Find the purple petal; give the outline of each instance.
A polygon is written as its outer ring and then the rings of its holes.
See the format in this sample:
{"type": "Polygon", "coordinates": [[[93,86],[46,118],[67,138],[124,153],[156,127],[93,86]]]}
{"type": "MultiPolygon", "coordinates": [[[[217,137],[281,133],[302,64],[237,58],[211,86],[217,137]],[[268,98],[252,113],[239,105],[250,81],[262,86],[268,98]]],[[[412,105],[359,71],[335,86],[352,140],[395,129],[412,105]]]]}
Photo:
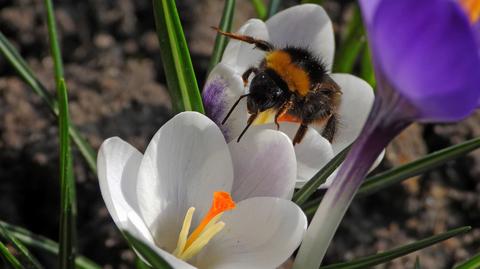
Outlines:
{"type": "Polygon", "coordinates": [[[474,22],[473,29],[476,39],[479,53],[480,55],[480,20],[475,23],[474,22]]]}
{"type": "MultiPolygon", "coordinates": [[[[409,0],[400,1],[381,1],[377,6],[373,20],[368,26],[374,59],[376,63],[377,73],[384,76],[393,87],[417,109],[419,120],[426,121],[450,121],[457,120],[466,116],[476,107],[480,96],[480,59],[476,42],[468,19],[459,5],[452,1],[446,0],[431,0],[427,1],[409,0]]],[[[365,12],[370,6],[364,0],[361,5],[365,12]]]]}
{"type": "Polygon", "coordinates": [[[371,25],[370,24],[372,21],[379,3],[382,1],[380,0],[359,0],[363,16],[364,19],[367,25],[371,25]]]}

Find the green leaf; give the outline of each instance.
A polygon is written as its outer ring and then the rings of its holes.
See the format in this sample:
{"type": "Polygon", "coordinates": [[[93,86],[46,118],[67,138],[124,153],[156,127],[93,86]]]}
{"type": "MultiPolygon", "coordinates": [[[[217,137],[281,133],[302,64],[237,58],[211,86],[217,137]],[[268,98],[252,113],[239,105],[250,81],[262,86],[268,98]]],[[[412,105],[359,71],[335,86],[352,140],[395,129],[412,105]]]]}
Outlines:
{"type": "Polygon", "coordinates": [[[259,19],[263,20],[265,19],[267,14],[267,10],[265,5],[263,1],[264,0],[251,0],[251,2],[257,14],[258,18],[261,18],[259,19]]]}
{"type": "Polygon", "coordinates": [[[56,27],[55,17],[53,5],[52,0],[46,0],[44,1],[47,12],[47,24],[50,42],[50,46],[51,54],[53,59],[54,67],[54,71],[56,84],[57,86],[64,75],[63,66],[61,55],[61,52],[58,40],[58,37],[56,27]]]}
{"type": "Polygon", "coordinates": [[[2,256],[11,267],[17,269],[22,269],[24,268],[22,265],[15,256],[11,253],[10,252],[6,245],[4,245],[1,241],[0,243],[0,253],[2,256]]]}
{"type": "Polygon", "coordinates": [[[152,267],[151,267],[144,262],[143,262],[141,258],[137,257],[136,256],[135,263],[135,267],[138,269],[152,269],[152,267]]]}
{"type": "Polygon", "coordinates": [[[26,268],[38,269],[42,269],[43,268],[39,262],[22,243],[12,235],[10,233],[0,222],[0,235],[8,241],[8,243],[15,247],[19,252],[21,260],[26,264],[26,268]]]}
{"type": "MultiPolygon", "coordinates": [[[[222,57],[224,51],[228,43],[228,38],[225,36],[218,33],[217,34],[214,47],[210,61],[209,66],[208,73],[219,63],[222,57]]],[[[236,2],[235,0],[226,0],[222,16],[220,23],[218,27],[223,31],[227,32],[231,32],[236,2]]]]}
{"type": "MultiPolygon", "coordinates": [[[[47,89],[42,85],[33,73],[33,72],[21,56],[1,32],[0,33],[0,51],[2,54],[17,72],[22,79],[31,87],[36,94],[40,96],[49,107],[54,115],[58,117],[58,105],[55,99],[49,94],[47,89]]],[[[72,124],[69,128],[70,135],[89,166],[94,173],[96,173],[96,153],[72,124]]]]}
{"type": "Polygon", "coordinates": [[[451,146],[427,155],[424,157],[412,162],[387,171],[376,175],[366,179],[358,191],[357,196],[368,195],[409,178],[431,170],[453,159],[460,157],[480,147],[480,137],[478,137],[453,146],[451,146]]]}
{"type": "Polygon", "coordinates": [[[45,4],[47,12],[47,21],[50,43],[50,48],[54,64],[54,70],[57,89],[57,99],[59,110],[59,118],[60,166],[60,205],[59,260],[59,268],[64,269],[73,268],[75,263],[76,249],[76,202],[75,185],[73,173],[72,157],[70,147],[68,101],[67,90],[63,75],[63,65],[61,57],[60,47],[58,41],[54,12],[52,0],[45,0],[45,4]]]}
{"type": "Polygon", "coordinates": [[[347,269],[369,268],[392,260],[406,255],[416,251],[422,249],[463,233],[470,231],[471,227],[467,226],[450,230],[444,233],[426,238],[413,243],[408,244],[394,249],[377,254],[357,259],[352,261],[333,264],[319,267],[321,269],[338,269],[336,268],[347,269]]]}
{"type": "Polygon", "coordinates": [[[76,238],[76,202],[75,185],[72,166],[72,158],[70,150],[70,139],[68,133],[69,120],[68,111],[68,106],[67,91],[64,80],[60,79],[58,91],[59,112],[60,112],[59,120],[60,140],[60,186],[61,190],[60,233],[59,237],[60,247],[60,252],[59,256],[60,264],[60,268],[73,268],[76,252],[76,248],[75,244],[76,238]]]}
{"type": "Polygon", "coordinates": [[[339,153],[331,160],[318,172],[314,175],[312,179],[308,181],[305,185],[294,194],[292,199],[296,204],[300,206],[307,201],[310,196],[317,190],[320,185],[324,183],[327,179],[344,160],[350,148],[350,146],[339,153]]]}
{"type": "Polygon", "coordinates": [[[73,268],[75,263],[76,249],[75,243],[76,239],[76,202],[75,185],[73,173],[72,157],[70,147],[68,101],[67,90],[63,75],[64,74],[60,48],[57,34],[55,18],[52,0],[45,0],[45,4],[47,12],[47,23],[50,42],[50,49],[54,64],[55,79],[57,87],[57,99],[59,111],[59,119],[60,165],[60,225],[59,240],[60,244],[59,257],[59,267],[62,269],[73,268]]]}
{"type": "Polygon", "coordinates": [[[154,11],[156,28],[160,46],[160,50],[168,86],[169,91],[172,99],[172,106],[177,112],[186,111],[196,111],[204,113],[204,109],[191,60],[188,48],[174,0],[153,0],[154,11]]]}
{"type": "MultiPolygon", "coordinates": [[[[57,243],[50,239],[40,235],[35,234],[23,228],[1,221],[0,220],[0,225],[10,232],[10,234],[24,244],[30,247],[42,250],[55,255],[58,255],[58,251],[59,247],[57,243]]],[[[75,267],[78,269],[101,269],[101,267],[89,259],[83,256],[78,256],[75,261],[75,267]]]]}
{"type": "Polygon", "coordinates": [[[153,250],[147,245],[141,241],[137,239],[129,233],[127,231],[123,231],[124,234],[127,239],[132,247],[145,259],[147,260],[150,265],[152,265],[153,268],[158,269],[173,269],[168,263],[153,250]]]}
{"type": "Polygon", "coordinates": [[[367,43],[363,49],[363,54],[362,52],[361,60],[360,77],[366,81],[374,88],[375,88],[376,84],[374,69],[372,62],[372,58],[370,48],[367,43]]]}
{"type": "Polygon", "coordinates": [[[414,268],[417,269],[421,269],[421,266],[419,257],[417,255],[416,260],[414,268]]]}
{"type": "Polygon", "coordinates": [[[468,260],[454,267],[456,269],[476,269],[480,268],[480,253],[479,253],[468,260]]]}
{"type": "Polygon", "coordinates": [[[355,64],[358,58],[360,53],[366,44],[366,39],[359,7],[355,6],[352,16],[347,26],[345,37],[341,43],[338,51],[335,55],[335,58],[333,68],[333,72],[346,73],[352,73],[355,64]]]}
{"type": "Polygon", "coordinates": [[[282,3],[282,0],[270,0],[269,3],[267,12],[266,17],[267,20],[269,18],[276,14],[279,10],[282,3]]]}

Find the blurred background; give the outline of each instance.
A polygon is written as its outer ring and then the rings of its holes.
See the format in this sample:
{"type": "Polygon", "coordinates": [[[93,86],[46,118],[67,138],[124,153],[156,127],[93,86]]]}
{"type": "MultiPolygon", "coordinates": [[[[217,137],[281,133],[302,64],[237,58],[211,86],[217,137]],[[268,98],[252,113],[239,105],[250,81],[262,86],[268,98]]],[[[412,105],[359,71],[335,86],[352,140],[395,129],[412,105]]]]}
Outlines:
{"type": "MultiPolygon", "coordinates": [[[[96,150],[107,137],[119,136],[143,151],[155,131],[172,116],[155,30],[151,1],[143,0],[88,0],[82,1],[64,0],[55,2],[56,15],[69,90],[71,115],[73,121],[96,150]]],[[[454,263],[465,259],[480,250],[480,151],[476,151],[419,178],[413,178],[376,194],[355,199],[334,239],[327,256],[327,262],[346,260],[388,249],[462,225],[473,225],[472,231],[432,247],[391,262],[378,268],[413,268],[416,256],[420,257],[423,268],[450,268],[454,263]]],[[[7,62],[0,55],[0,219],[27,228],[32,231],[56,240],[58,236],[59,189],[58,182],[58,146],[56,120],[43,102],[16,74],[7,62]]],[[[74,146],[74,171],[77,184],[78,208],[78,251],[107,268],[133,268],[134,254],[127,246],[108,214],[100,194],[96,176],[90,170],[74,146]]],[[[0,0],[0,30],[16,47],[43,83],[54,94],[53,65],[49,52],[44,6],[42,0],[0,0]]],[[[398,137],[388,149],[386,158],[379,171],[411,161],[431,152],[480,135],[480,112],[459,123],[446,125],[413,125],[398,137]]],[[[186,0],[177,2],[200,88],[204,82],[215,35],[210,26],[218,25],[224,4],[223,0],[186,0]]],[[[353,11],[354,1],[329,1],[325,0],[323,4],[334,23],[337,39],[341,39],[353,11]]],[[[257,16],[249,1],[237,1],[234,30],[249,18],[257,16]]],[[[55,268],[57,263],[48,253],[34,252],[48,268],[55,268]]],[[[299,2],[284,0],[283,9],[299,2]]]]}

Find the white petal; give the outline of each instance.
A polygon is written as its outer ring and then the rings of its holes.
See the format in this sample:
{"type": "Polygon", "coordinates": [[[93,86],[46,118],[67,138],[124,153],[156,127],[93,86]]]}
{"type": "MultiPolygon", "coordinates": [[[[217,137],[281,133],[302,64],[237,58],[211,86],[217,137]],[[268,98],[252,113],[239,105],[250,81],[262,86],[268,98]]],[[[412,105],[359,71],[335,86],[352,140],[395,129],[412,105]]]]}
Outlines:
{"type": "Polygon", "coordinates": [[[374,93],[372,88],[368,83],[361,79],[352,75],[346,74],[332,74],[332,79],[340,86],[343,93],[341,99],[341,103],[338,111],[339,119],[338,128],[332,144],[334,153],[337,154],[353,142],[358,136],[365,123],[374,101],[374,93]]]}
{"type": "MultiPolygon", "coordinates": [[[[296,187],[301,187],[309,180],[327,163],[332,159],[334,155],[332,145],[313,128],[308,128],[307,132],[302,142],[294,146],[297,163],[297,180],[296,187]]],[[[288,136],[293,139],[299,127],[299,123],[281,122],[280,125],[280,131],[284,132],[288,136]]],[[[275,129],[273,124],[266,124],[258,127],[275,129]]],[[[324,187],[323,185],[319,187],[324,187]]]]}
{"type": "Polygon", "coordinates": [[[270,40],[274,45],[282,47],[289,45],[303,48],[307,48],[323,62],[330,71],[333,61],[335,46],[333,27],[330,19],[324,9],[318,5],[312,4],[303,4],[287,9],[278,13],[266,21],[270,40]]]}
{"type": "Polygon", "coordinates": [[[208,78],[202,94],[203,101],[207,115],[220,127],[227,141],[230,141],[238,137],[247,122],[248,116],[246,105],[246,99],[242,100],[235,109],[228,119],[224,124],[221,123],[224,119],[228,112],[241,95],[245,93],[245,89],[240,75],[237,75],[233,69],[224,64],[220,63],[213,69],[208,78]]]}
{"type": "Polygon", "coordinates": [[[309,128],[302,142],[295,146],[295,150],[297,158],[298,168],[298,182],[306,181],[310,180],[318,171],[322,169],[324,165],[328,163],[334,156],[332,147],[329,141],[323,137],[316,131],[312,128],[309,128]]]}
{"type": "Polygon", "coordinates": [[[200,218],[204,216],[210,207],[214,191],[230,191],[233,180],[233,169],[229,150],[221,132],[215,124],[204,115],[194,112],[184,112],[177,115],[160,128],[148,146],[140,166],[137,193],[141,215],[156,240],[157,245],[169,251],[174,249],[184,216],[188,208],[192,206],[196,208],[192,224],[195,227],[198,223],[200,218]]]}
{"type": "Polygon", "coordinates": [[[129,212],[127,219],[123,220],[120,221],[120,225],[118,225],[121,230],[123,230],[127,231],[132,235],[137,238],[145,242],[150,242],[148,243],[154,244],[154,240],[150,232],[145,224],[139,215],[135,212],[129,212]]]}
{"type": "MultiPolygon", "coordinates": [[[[138,215],[139,209],[135,190],[137,182],[137,175],[140,164],[142,158],[142,154],[128,143],[117,137],[112,137],[103,142],[100,148],[97,160],[98,173],[100,189],[107,208],[115,223],[121,229],[125,229],[124,224],[128,219],[130,215],[138,215]]],[[[131,232],[136,235],[151,240],[151,236],[148,230],[142,222],[138,227],[133,227],[131,232]]]]}
{"type": "MultiPolygon", "coordinates": [[[[239,40],[230,39],[230,40],[224,52],[221,62],[233,68],[240,76],[247,68],[259,65],[265,54],[265,52],[255,48],[255,46],[239,40]]],[[[267,29],[263,21],[256,19],[249,19],[239,30],[237,34],[247,35],[263,40],[268,41],[269,37],[267,29]]]]}
{"type": "Polygon", "coordinates": [[[287,199],[291,199],[295,185],[296,173],[296,163],[295,154],[291,140],[284,134],[280,132],[272,130],[256,130],[250,132],[238,143],[235,141],[229,143],[234,169],[234,181],[232,189],[232,196],[235,201],[240,201],[252,197],[261,196],[278,197],[287,199]]]}
{"type": "Polygon", "coordinates": [[[213,239],[204,251],[200,253],[198,266],[202,268],[223,269],[245,268],[254,269],[275,268],[288,259],[300,243],[307,226],[307,221],[306,217],[299,207],[290,201],[278,198],[264,197],[255,197],[240,202],[234,210],[226,212],[222,218],[226,224],[224,229],[213,239]]]}

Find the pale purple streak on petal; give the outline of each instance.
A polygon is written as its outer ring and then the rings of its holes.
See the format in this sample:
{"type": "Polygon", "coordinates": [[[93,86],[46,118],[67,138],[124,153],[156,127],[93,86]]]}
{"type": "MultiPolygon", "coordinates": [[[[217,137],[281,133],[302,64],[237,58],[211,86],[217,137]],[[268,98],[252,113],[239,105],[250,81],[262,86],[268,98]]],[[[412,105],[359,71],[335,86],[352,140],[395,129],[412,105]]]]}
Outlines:
{"type": "Polygon", "coordinates": [[[223,133],[227,142],[238,136],[243,129],[247,120],[248,116],[246,105],[246,100],[242,100],[238,105],[225,123],[226,124],[221,124],[221,123],[228,112],[241,95],[245,94],[245,88],[241,76],[236,73],[232,68],[220,62],[211,72],[208,79],[202,94],[206,114],[219,126],[223,133]]]}
{"type": "MultiPolygon", "coordinates": [[[[466,116],[476,107],[480,94],[478,87],[480,83],[480,59],[477,46],[468,19],[463,11],[454,1],[438,0],[425,1],[409,0],[400,1],[384,1],[378,4],[374,19],[368,28],[372,45],[373,58],[377,64],[377,74],[385,76],[386,83],[390,83],[396,91],[410,102],[419,112],[418,120],[425,121],[450,121],[457,120],[466,116]]],[[[383,87],[380,82],[379,89],[383,87]]]]}
{"type": "MultiPolygon", "coordinates": [[[[222,127],[222,122],[224,118],[227,108],[227,102],[224,97],[224,92],[226,88],[226,82],[220,78],[215,78],[207,83],[202,93],[202,97],[206,115],[216,123],[220,127],[222,127]]],[[[228,141],[229,133],[226,128],[221,128],[224,135],[228,141]]]]}

